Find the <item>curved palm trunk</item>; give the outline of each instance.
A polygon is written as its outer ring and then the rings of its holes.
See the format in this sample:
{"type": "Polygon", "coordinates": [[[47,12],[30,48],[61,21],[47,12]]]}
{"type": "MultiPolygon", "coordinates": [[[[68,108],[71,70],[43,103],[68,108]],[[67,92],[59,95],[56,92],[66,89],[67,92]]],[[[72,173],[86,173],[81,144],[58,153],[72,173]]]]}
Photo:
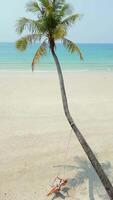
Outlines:
{"type": "Polygon", "coordinates": [[[52,54],[57,67],[57,70],[59,78],[61,93],[63,105],[64,110],[65,114],[66,117],[69,123],[78,139],[82,147],[90,161],[96,172],[100,179],[102,183],[105,188],[105,189],[108,194],[110,199],[113,200],[113,188],[108,178],[102,168],[100,164],[92,151],[90,147],[87,143],[83,136],[77,127],[72,117],[71,116],[68,106],[68,104],[66,94],[64,83],[63,76],[60,65],[59,61],[54,50],[54,46],[52,45],[50,45],[51,52],[52,54]]]}

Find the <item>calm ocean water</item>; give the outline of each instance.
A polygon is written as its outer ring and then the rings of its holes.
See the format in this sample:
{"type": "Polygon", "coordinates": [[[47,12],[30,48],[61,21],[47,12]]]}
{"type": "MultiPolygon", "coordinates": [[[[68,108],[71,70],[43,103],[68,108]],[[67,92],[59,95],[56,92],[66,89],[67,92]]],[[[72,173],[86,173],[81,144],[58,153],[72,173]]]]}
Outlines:
{"type": "MultiPolygon", "coordinates": [[[[84,61],[80,61],[79,56],[74,54],[70,54],[67,50],[63,48],[61,44],[57,44],[57,48],[56,51],[60,61],[63,70],[69,70],[67,71],[74,70],[113,70],[113,44],[80,44],[78,45],[80,48],[82,52],[84,57],[84,61]]],[[[24,52],[21,52],[16,49],[14,43],[0,43],[0,70],[26,70],[30,71],[31,69],[31,64],[33,56],[38,46],[38,44],[32,46],[24,52]]],[[[48,51],[48,55],[41,58],[36,67],[37,70],[56,70],[55,65],[51,55],[48,51]]]]}

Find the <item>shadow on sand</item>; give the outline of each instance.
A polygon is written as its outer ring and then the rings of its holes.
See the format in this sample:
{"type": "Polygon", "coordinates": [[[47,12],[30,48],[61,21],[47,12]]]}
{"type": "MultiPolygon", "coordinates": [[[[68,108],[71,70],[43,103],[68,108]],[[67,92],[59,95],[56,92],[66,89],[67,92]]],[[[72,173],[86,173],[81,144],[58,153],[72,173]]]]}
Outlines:
{"type": "MultiPolygon", "coordinates": [[[[66,170],[75,170],[75,176],[72,178],[68,179],[68,185],[67,187],[63,189],[63,194],[59,193],[52,198],[52,200],[54,200],[60,197],[62,199],[64,199],[69,196],[68,195],[69,190],[73,189],[71,188],[76,188],[81,185],[87,180],[88,182],[88,186],[89,200],[95,200],[95,195],[94,197],[95,192],[102,200],[109,200],[109,199],[101,183],[99,178],[98,177],[91,164],[85,159],[81,157],[75,157],[74,159],[75,165],[63,165],[55,166],[53,167],[58,167],[60,168],[65,167],[66,170]]],[[[110,162],[106,162],[101,164],[104,170],[109,177],[113,180],[112,174],[113,168],[110,162]]]]}
{"type": "Polygon", "coordinates": [[[61,194],[60,192],[54,195],[52,199],[53,200],[58,199],[56,198],[66,199],[64,198],[69,197],[68,191],[71,189],[68,187],[66,187],[62,189],[61,194]]]}

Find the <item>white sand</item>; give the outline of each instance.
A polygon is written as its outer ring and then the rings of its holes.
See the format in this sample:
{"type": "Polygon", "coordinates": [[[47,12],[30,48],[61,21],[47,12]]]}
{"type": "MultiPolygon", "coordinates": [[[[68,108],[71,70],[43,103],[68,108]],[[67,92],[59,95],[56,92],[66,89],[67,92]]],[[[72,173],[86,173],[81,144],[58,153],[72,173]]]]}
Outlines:
{"type": "MultiPolygon", "coordinates": [[[[72,135],[67,160],[64,159],[66,150],[66,146],[69,138],[70,128],[66,120],[63,112],[58,80],[57,74],[53,72],[47,73],[40,73],[10,72],[0,72],[0,200],[39,200],[52,199],[52,195],[49,199],[46,197],[51,181],[57,175],[59,168],[54,166],[65,164],[74,166],[78,165],[77,160],[74,162],[74,157],[78,156],[87,160],[87,159],[81,147],[74,134],[74,132],[72,135]]],[[[111,166],[113,166],[113,72],[78,72],[70,73],[64,73],[65,77],[65,81],[70,108],[72,115],[81,131],[93,150],[98,156],[100,162],[105,163],[109,162],[106,171],[111,181],[113,176],[111,166]]],[[[88,178],[85,178],[83,185],[82,183],[69,191],[70,197],[65,199],[85,200],[89,199],[89,191],[88,178]]],[[[104,194],[101,185],[97,185],[97,178],[92,189],[90,184],[90,190],[93,189],[96,200],[103,199],[105,200],[110,199],[106,196],[99,197],[98,191],[102,195],[104,194]]],[[[66,172],[66,177],[73,178],[78,174],[78,169],[67,168],[66,172]]],[[[86,169],[85,173],[87,177],[87,171],[91,176],[93,182],[93,172],[86,169]]],[[[63,168],[60,168],[60,175],[63,176],[63,168]]],[[[78,177],[82,179],[82,175],[78,177]]],[[[86,164],[86,168],[88,168],[87,163],[86,164]]],[[[78,167],[84,167],[84,163],[83,166],[78,167]]]]}

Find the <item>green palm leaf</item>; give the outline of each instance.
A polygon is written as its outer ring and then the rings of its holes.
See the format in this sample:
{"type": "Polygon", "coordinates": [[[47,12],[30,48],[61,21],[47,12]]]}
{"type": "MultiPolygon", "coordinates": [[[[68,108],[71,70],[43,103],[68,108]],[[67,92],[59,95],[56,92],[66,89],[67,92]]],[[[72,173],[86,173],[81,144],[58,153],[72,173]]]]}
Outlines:
{"type": "Polygon", "coordinates": [[[56,27],[56,28],[53,34],[53,38],[56,40],[60,39],[65,37],[66,33],[66,29],[64,25],[60,24],[56,27]]]}
{"type": "Polygon", "coordinates": [[[70,8],[69,4],[63,4],[63,5],[60,10],[60,14],[61,16],[65,16],[66,13],[69,13],[70,8]]]}
{"type": "Polygon", "coordinates": [[[64,47],[68,49],[70,51],[68,52],[74,53],[78,53],[80,57],[80,59],[84,60],[83,59],[83,57],[81,52],[78,46],[74,43],[68,39],[66,38],[64,38],[62,39],[64,47]]]}
{"type": "Polygon", "coordinates": [[[35,2],[31,2],[30,0],[30,2],[26,4],[26,11],[31,12],[32,12],[36,13],[40,11],[41,12],[42,12],[40,7],[36,1],[35,2]]]}
{"type": "Polygon", "coordinates": [[[21,51],[23,51],[27,48],[28,44],[31,44],[36,41],[39,37],[39,35],[37,34],[31,34],[33,35],[28,35],[24,37],[20,38],[22,39],[17,40],[16,44],[16,48],[20,50],[21,51]]]}
{"type": "Polygon", "coordinates": [[[38,29],[38,21],[26,18],[27,17],[23,17],[21,18],[17,21],[16,30],[18,34],[21,34],[24,30],[28,30],[29,32],[33,32],[33,33],[37,31],[38,29]]]}
{"type": "Polygon", "coordinates": [[[50,5],[50,1],[48,0],[39,0],[42,6],[47,9],[50,5]]]}
{"type": "Polygon", "coordinates": [[[34,69],[34,67],[36,63],[40,58],[42,56],[47,54],[47,49],[46,51],[47,46],[46,42],[44,41],[46,40],[44,40],[36,52],[32,62],[32,72],[34,69]]]}
{"type": "Polygon", "coordinates": [[[69,6],[69,5],[65,3],[64,5],[64,1],[54,0],[53,2],[53,6],[55,9],[55,11],[58,10],[62,11],[60,10],[66,10],[69,6]]]}
{"type": "Polygon", "coordinates": [[[62,25],[63,24],[67,26],[69,26],[73,24],[79,19],[80,19],[80,15],[78,14],[74,14],[66,18],[62,21],[62,25]]]}

